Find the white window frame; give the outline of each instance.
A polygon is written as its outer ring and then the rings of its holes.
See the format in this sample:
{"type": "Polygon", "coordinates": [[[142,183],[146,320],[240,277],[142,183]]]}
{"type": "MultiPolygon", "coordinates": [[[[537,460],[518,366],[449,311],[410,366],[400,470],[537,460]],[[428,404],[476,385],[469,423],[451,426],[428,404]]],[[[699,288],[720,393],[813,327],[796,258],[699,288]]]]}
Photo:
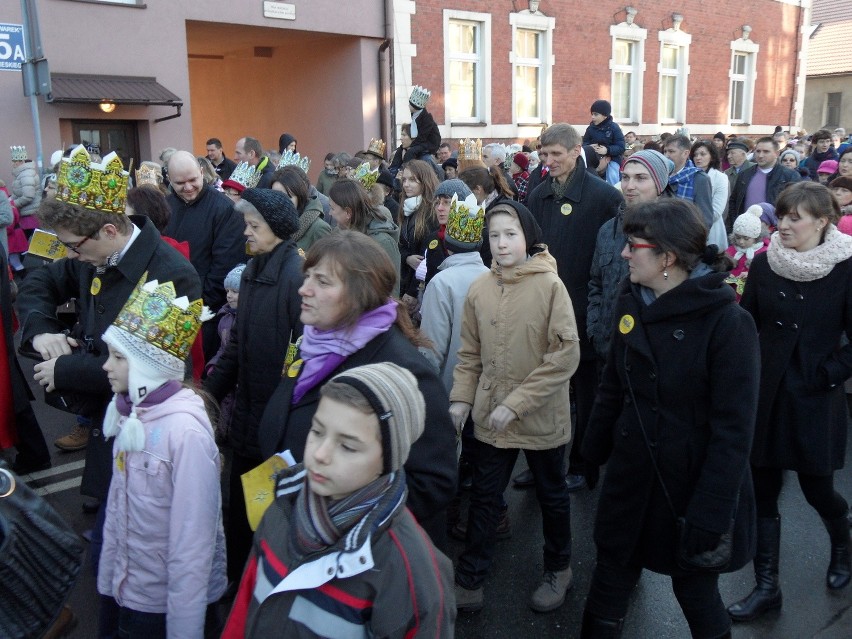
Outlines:
{"type": "Polygon", "coordinates": [[[641,124],[642,118],[644,74],[646,69],[645,56],[645,43],[648,31],[634,24],[623,22],[617,25],[611,25],[610,30],[612,41],[612,52],[609,64],[611,72],[611,98],[613,102],[613,118],[616,122],[636,125],[641,124]],[[630,111],[627,117],[615,117],[616,107],[614,100],[614,94],[612,89],[615,85],[616,73],[631,73],[630,92],[632,98],[630,111]],[[616,47],[619,40],[633,41],[635,48],[634,60],[632,66],[615,64],[616,47]]]}
{"type": "Polygon", "coordinates": [[[751,40],[741,38],[730,42],[731,54],[731,61],[729,71],[729,93],[728,114],[729,124],[734,125],[751,124],[753,113],[754,89],[757,73],[757,55],[759,51],[759,45],[751,40]],[[733,81],[742,81],[744,86],[742,118],[733,118],[731,112],[734,97],[733,90],[733,81]],[[735,74],[735,68],[734,63],[737,55],[744,55],[746,59],[746,65],[744,74],[735,74]]]}
{"type": "Polygon", "coordinates": [[[553,31],[555,27],[555,18],[539,14],[533,14],[527,11],[518,13],[510,13],[509,17],[512,30],[511,36],[512,48],[509,53],[509,60],[512,65],[512,123],[517,126],[535,125],[552,121],[552,102],[553,68],[555,61],[553,53],[553,31]],[[515,74],[518,66],[537,66],[540,71],[537,91],[538,95],[538,117],[532,119],[519,117],[515,92],[515,74]],[[538,59],[528,59],[520,58],[514,51],[517,29],[539,32],[541,48],[538,59]]]}
{"type": "Polygon", "coordinates": [[[451,126],[477,124],[486,124],[490,122],[491,106],[491,14],[443,9],[444,62],[444,94],[445,116],[444,121],[451,126]],[[449,28],[452,21],[478,23],[479,33],[479,55],[469,60],[477,62],[477,72],[475,81],[477,90],[476,116],[472,118],[455,118],[451,117],[450,100],[450,61],[464,59],[455,55],[451,58],[449,47],[449,28]]]}
{"type": "Polygon", "coordinates": [[[658,95],[658,120],[660,124],[686,124],[687,84],[690,71],[689,60],[689,52],[692,36],[680,30],[671,28],[664,31],[659,31],[658,36],[660,43],[660,60],[657,66],[657,71],[659,76],[658,95]],[[675,102],[675,113],[673,118],[663,117],[662,106],[662,86],[664,77],[676,77],[675,102]],[[666,46],[678,47],[677,69],[675,73],[671,73],[663,69],[662,63],[664,50],[666,46]]]}

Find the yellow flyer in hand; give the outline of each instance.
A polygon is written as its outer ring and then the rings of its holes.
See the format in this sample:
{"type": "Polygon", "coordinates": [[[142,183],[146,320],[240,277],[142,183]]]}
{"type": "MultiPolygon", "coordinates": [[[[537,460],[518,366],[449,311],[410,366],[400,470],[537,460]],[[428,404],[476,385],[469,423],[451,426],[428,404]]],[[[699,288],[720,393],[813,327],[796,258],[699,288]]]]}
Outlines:
{"type": "Polygon", "coordinates": [[[29,253],[49,260],[56,260],[67,256],[67,252],[66,248],[58,239],[54,233],[40,229],[35,229],[31,238],[28,250],[29,253]]]}
{"type": "Polygon", "coordinates": [[[288,450],[274,455],[255,468],[241,476],[241,480],[245,498],[247,517],[252,531],[256,530],[266,510],[272,503],[274,499],[274,483],[276,474],[282,470],[296,463],[290,451],[288,450]]]}

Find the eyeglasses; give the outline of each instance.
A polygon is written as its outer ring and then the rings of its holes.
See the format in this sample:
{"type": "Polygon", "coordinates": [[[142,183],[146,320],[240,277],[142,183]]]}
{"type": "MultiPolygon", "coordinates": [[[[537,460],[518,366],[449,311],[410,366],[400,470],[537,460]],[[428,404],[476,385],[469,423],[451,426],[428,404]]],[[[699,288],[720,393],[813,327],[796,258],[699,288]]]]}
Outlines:
{"type": "Polygon", "coordinates": [[[659,247],[653,244],[643,243],[637,243],[627,237],[626,242],[628,249],[632,254],[637,249],[655,249],[659,247]]]}
{"type": "Polygon", "coordinates": [[[79,248],[89,240],[94,238],[91,236],[87,236],[80,241],[75,243],[67,243],[60,240],[59,241],[66,249],[76,252],[74,253],[79,253],[79,248]]]}

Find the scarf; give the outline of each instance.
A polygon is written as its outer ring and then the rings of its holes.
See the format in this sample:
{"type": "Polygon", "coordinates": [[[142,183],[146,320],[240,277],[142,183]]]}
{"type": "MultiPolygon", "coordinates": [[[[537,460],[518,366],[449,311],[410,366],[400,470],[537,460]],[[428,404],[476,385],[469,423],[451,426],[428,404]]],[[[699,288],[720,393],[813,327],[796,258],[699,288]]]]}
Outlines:
{"type": "Polygon", "coordinates": [[[413,141],[418,137],[419,130],[418,132],[417,117],[422,113],[424,109],[419,109],[411,114],[410,136],[413,141]]]}
{"type": "Polygon", "coordinates": [[[403,207],[404,217],[409,217],[417,210],[420,205],[422,201],[422,196],[413,196],[415,197],[406,198],[403,203],[403,207]]]}
{"type": "Polygon", "coordinates": [[[810,250],[801,252],[785,247],[781,244],[779,231],[772,234],[767,255],[768,262],[773,272],[782,277],[795,281],[802,282],[813,281],[824,277],[839,263],[852,257],[852,236],[848,236],[840,232],[832,223],[826,229],[824,240],[822,243],[810,250]]]}
{"type": "Polygon", "coordinates": [[[294,555],[300,560],[335,545],[345,536],[344,551],[351,551],[359,548],[404,506],[407,493],[404,470],[400,470],[379,477],[365,486],[337,501],[318,495],[310,490],[307,478],[303,483],[293,508],[293,524],[290,528],[290,540],[294,555]]]}
{"type": "Polygon", "coordinates": [[[387,331],[396,322],[398,301],[389,298],[387,303],[361,315],[354,325],[325,331],[318,330],[312,326],[305,326],[300,347],[300,356],[304,362],[302,369],[293,391],[292,404],[297,404],[307,392],[322,382],[348,357],[361,349],[375,337],[387,331]]]}
{"type": "MultiPolygon", "coordinates": [[[[144,427],[136,415],[129,394],[125,392],[116,394],[107,407],[102,426],[102,431],[106,439],[115,436],[118,450],[129,452],[144,450],[145,436],[144,427]],[[122,416],[127,418],[120,428],[118,423],[122,416]]],[[[181,381],[170,380],[148,394],[138,407],[147,407],[156,405],[161,403],[182,389],[181,381]]]]}
{"type": "Polygon", "coordinates": [[[756,252],[764,247],[764,242],[760,240],[754,244],[744,249],[737,246],[733,247],[735,248],[733,258],[736,265],[741,257],[745,256],[748,264],[750,264],[756,252]]]}
{"type": "Polygon", "coordinates": [[[299,227],[296,233],[291,238],[295,243],[302,239],[316,220],[323,214],[321,210],[313,209],[308,211],[303,211],[299,218],[299,227]]]}
{"type": "Polygon", "coordinates": [[[669,184],[675,187],[677,196],[683,199],[694,201],[695,194],[694,185],[694,175],[703,170],[694,166],[691,160],[687,160],[685,166],[679,171],[669,177],[669,184]]]}

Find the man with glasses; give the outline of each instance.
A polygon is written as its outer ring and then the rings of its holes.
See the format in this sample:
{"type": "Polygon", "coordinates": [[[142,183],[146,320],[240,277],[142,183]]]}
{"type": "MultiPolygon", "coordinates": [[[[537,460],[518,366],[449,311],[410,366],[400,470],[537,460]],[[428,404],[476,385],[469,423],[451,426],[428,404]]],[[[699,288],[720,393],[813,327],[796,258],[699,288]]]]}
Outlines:
{"type": "Polygon", "coordinates": [[[151,221],[143,216],[127,216],[124,209],[128,177],[114,153],[107,156],[102,164],[92,164],[85,148],[81,146],[61,161],[56,198],[42,201],[38,215],[43,226],[52,229],[68,251],[67,257],[45,265],[29,274],[22,284],[18,298],[22,348],[36,351],[43,360],[35,366],[35,380],[48,391],[90,397],[92,429],[81,486],[81,493],[100,500],[99,518],[92,535],[92,563],[97,568],[105,504],[112,472],[112,442],[107,442],[101,433],[104,414],[112,396],[106,372],[102,368],[109,354],[101,336],[112,323],[140,280],[173,281],[178,296],[186,296],[191,300],[201,298],[201,284],[195,269],[178,251],[165,243],[151,221]],[[77,328],[70,336],[56,314],[56,308],[75,297],[81,312],[77,328]]]}

